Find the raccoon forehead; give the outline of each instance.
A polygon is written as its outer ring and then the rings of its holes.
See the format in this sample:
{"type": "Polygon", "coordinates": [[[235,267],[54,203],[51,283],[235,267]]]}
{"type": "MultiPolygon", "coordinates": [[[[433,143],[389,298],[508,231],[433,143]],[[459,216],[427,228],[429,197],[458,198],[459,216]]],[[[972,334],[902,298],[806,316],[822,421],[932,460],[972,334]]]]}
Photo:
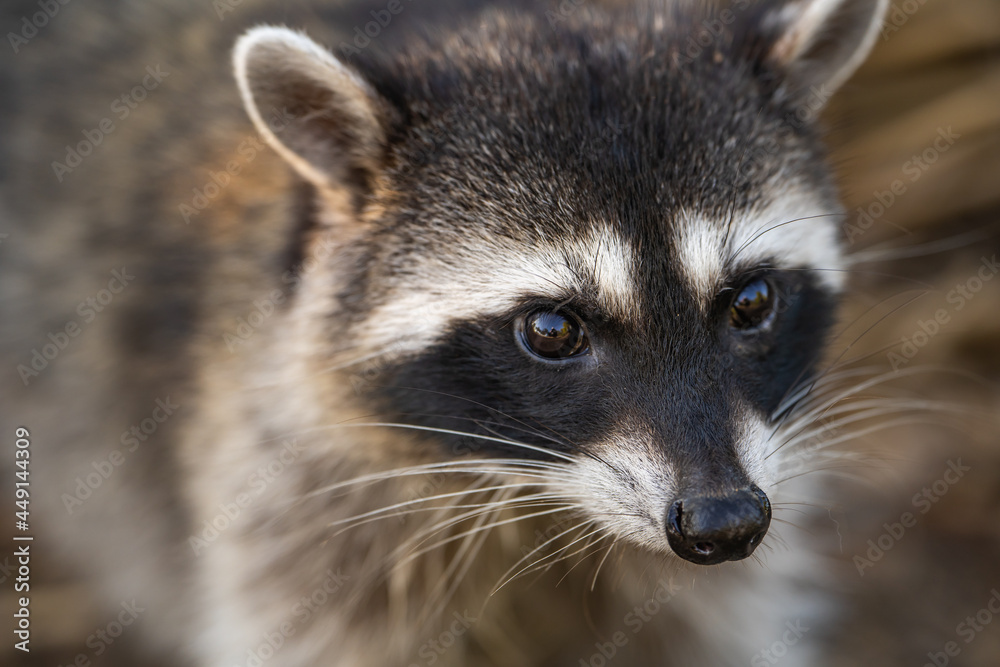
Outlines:
{"type": "Polygon", "coordinates": [[[412,263],[398,273],[374,307],[365,316],[355,331],[359,343],[375,349],[388,346],[397,352],[418,351],[439,339],[453,323],[497,316],[508,312],[528,299],[548,299],[558,304],[574,296],[584,296],[609,317],[627,320],[640,317],[641,309],[635,273],[637,260],[634,247],[610,225],[595,224],[581,230],[578,236],[568,238],[564,235],[535,239],[533,243],[515,242],[505,243],[498,237],[465,238],[462,242],[412,263]]]}
{"type": "Polygon", "coordinates": [[[824,203],[822,198],[803,192],[791,193],[745,210],[738,210],[724,219],[712,218],[701,212],[684,211],[679,214],[673,228],[673,242],[676,249],[679,272],[699,304],[707,305],[716,296],[727,280],[744,268],[768,265],[791,269],[803,268],[814,271],[820,284],[836,294],[843,289],[845,281],[843,251],[838,233],[841,212],[837,206],[824,203]]]}

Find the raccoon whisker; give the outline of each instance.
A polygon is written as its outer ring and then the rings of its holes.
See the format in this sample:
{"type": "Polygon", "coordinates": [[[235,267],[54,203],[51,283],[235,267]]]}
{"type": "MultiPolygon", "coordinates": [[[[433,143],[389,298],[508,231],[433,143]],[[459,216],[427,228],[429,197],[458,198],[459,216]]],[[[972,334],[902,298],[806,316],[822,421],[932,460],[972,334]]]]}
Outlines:
{"type": "Polygon", "coordinates": [[[509,568],[500,578],[487,598],[491,598],[511,580],[507,578],[513,572],[523,563],[529,559],[535,554],[543,550],[549,545],[567,535],[571,532],[579,530],[584,530],[592,524],[592,522],[582,522],[559,532],[524,555],[509,568]]]}
{"type": "MultiPolygon", "coordinates": [[[[597,462],[602,464],[620,476],[627,477],[627,475],[616,466],[597,454],[596,454],[585,449],[563,437],[562,440],[569,445],[572,449],[597,462]]],[[[559,435],[555,431],[548,427],[543,425],[543,428],[545,428],[557,436],[559,435]]]]}
{"type": "MultiPolygon", "coordinates": [[[[557,564],[567,561],[575,556],[585,552],[594,545],[594,536],[601,532],[601,529],[597,529],[587,534],[582,536],[546,557],[553,557],[552,561],[542,564],[542,558],[523,572],[515,575],[514,580],[519,576],[526,576],[538,572],[536,580],[554,568],[557,564]],[[567,551],[577,543],[586,539],[585,545],[571,553],[567,551]]],[[[597,550],[584,555],[566,571],[556,584],[556,586],[562,583],[566,576],[571,573],[589,556],[600,551],[599,547],[597,550]]],[[[598,542],[604,537],[598,537],[598,542]]]]}
{"type": "Polygon", "coordinates": [[[820,413],[818,408],[812,412],[818,414],[808,414],[786,425],[781,431],[788,437],[766,456],[766,460],[790,443],[803,444],[825,432],[831,432],[850,424],[888,415],[931,410],[944,414],[955,416],[962,415],[969,417],[977,416],[980,412],[969,408],[944,402],[907,398],[876,397],[871,399],[856,400],[850,403],[840,403],[841,398],[827,405],[820,413]],[[820,419],[827,419],[832,416],[837,418],[820,424],[820,419]],[[812,430],[805,430],[813,425],[812,430]]]}
{"type": "MultiPolygon", "coordinates": [[[[336,487],[356,486],[357,484],[366,485],[371,485],[381,481],[390,481],[403,477],[450,473],[462,476],[494,476],[498,477],[511,476],[540,481],[531,483],[540,485],[547,480],[556,479],[568,480],[572,479],[563,475],[563,469],[544,472],[536,472],[531,469],[523,469],[515,467],[484,467],[450,468],[444,467],[428,471],[410,471],[406,470],[390,471],[377,477],[370,476],[365,480],[355,483],[351,482],[337,483],[336,487]]],[[[329,492],[330,486],[318,492],[310,492],[309,497],[329,492]]],[[[350,491],[346,491],[332,497],[338,498],[346,494],[350,491]]]]}
{"type": "Polygon", "coordinates": [[[782,501],[784,502],[772,503],[772,507],[779,507],[790,508],[790,506],[797,506],[808,507],[816,509],[820,509],[826,511],[830,510],[831,508],[825,505],[818,503],[813,503],[802,501],[782,501]]]}
{"type": "Polygon", "coordinates": [[[883,368],[874,366],[842,370],[804,386],[789,398],[785,406],[781,408],[781,416],[772,420],[773,426],[768,442],[777,434],[792,428],[794,424],[816,421],[816,417],[805,417],[810,411],[815,409],[818,403],[828,400],[835,392],[842,391],[845,386],[844,380],[859,377],[872,377],[883,372],[883,368]]]}
{"type": "MultiPolygon", "coordinates": [[[[404,564],[427,553],[471,534],[524,520],[553,514],[566,511],[577,506],[573,504],[563,503],[559,504],[553,503],[551,509],[539,512],[516,516],[510,519],[502,520],[452,536],[409,554],[399,565],[404,564]]],[[[423,543],[437,532],[448,527],[447,525],[442,528],[434,531],[417,544],[423,543]]],[[[408,542],[402,546],[409,546],[408,542]]]]}
{"type": "MultiPolygon", "coordinates": [[[[804,532],[812,537],[815,537],[815,533],[800,525],[792,521],[775,517],[772,517],[772,521],[793,527],[804,532]]],[[[772,539],[784,541],[779,535],[775,534],[772,539]]],[[[783,545],[787,548],[787,542],[783,545]]]]}
{"type": "MultiPolygon", "coordinates": [[[[464,543],[478,535],[488,535],[491,529],[501,524],[498,518],[501,513],[509,509],[519,509],[518,505],[504,506],[492,505],[451,517],[432,526],[421,530],[397,547],[389,556],[389,561],[394,562],[394,567],[399,568],[416,559],[447,544],[461,540],[464,543]],[[477,517],[487,517],[491,523],[485,524],[477,522],[472,528],[438,541],[426,547],[419,548],[436,535],[477,517]]],[[[532,514],[532,516],[543,516],[565,510],[561,506],[547,511],[532,514]]],[[[552,502],[536,502],[525,505],[525,507],[552,507],[552,502]]],[[[507,523],[529,517],[524,515],[515,517],[513,521],[502,522],[507,523]]]]}
{"type": "MultiPolygon", "coordinates": [[[[483,408],[489,412],[494,413],[502,417],[520,425],[535,434],[540,436],[543,434],[522,420],[516,418],[496,408],[475,400],[446,392],[416,387],[399,387],[402,389],[446,397],[461,401],[483,408]]],[[[560,444],[572,445],[573,444],[561,438],[560,444]]],[[[555,435],[558,436],[553,430],[547,429],[555,435]]]]}
{"type": "Polygon", "coordinates": [[[503,437],[503,434],[491,426],[503,426],[507,428],[513,428],[522,432],[531,434],[544,439],[550,442],[563,446],[568,444],[551,436],[535,431],[514,427],[496,422],[484,422],[476,419],[476,423],[484,428],[488,432],[497,437],[503,437]]]}
{"type": "MultiPolygon", "coordinates": [[[[530,483],[514,484],[481,488],[475,488],[406,501],[360,514],[350,518],[338,520],[327,524],[328,528],[351,523],[352,527],[367,522],[359,520],[370,519],[391,518],[399,516],[437,509],[433,507],[412,508],[415,505],[451,498],[466,496],[476,493],[484,493],[490,491],[514,490],[518,488],[537,487],[539,483],[531,482],[530,483]],[[411,509],[404,512],[385,515],[395,510],[407,508],[411,509]]],[[[492,502],[467,505],[457,505],[451,507],[458,509],[487,506],[500,501],[490,501],[492,502]]],[[[527,496],[532,498],[544,496],[553,497],[560,497],[556,494],[549,493],[532,496],[527,496]]],[[[519,497],[514,500],[523,498],[519,497]]]]}
{"type": "Polygon", "coordinates": [[[732,265],[741,253],[756,241],[764,235],[782,227],[799,222],[822,218],[835,217],[846,217],[847,213],[829,213],[827,214],[821,214],[803,217],[783,222],[759,231],[747,241],[734,253],[728,259],[727,264],[732,265]]]}
{"type": "Polygon", "coordinates": [[[538,424],[543,428],[553,434],[553,436],[546,436],[542,433],[536,430],[533,432],[537,435],[557,444],[568,446],[572,450],[578,452],[591,459],[601,463],[619,475],[624,476],[623,472],[602,457],[583,448],[562,436],[549,427],[543,424],[538,424]]]}
{"type": "MultiPolygon", "coordinates": [[[[783,549],[787,551],[790,550],[787,540],[782,535],[775,531],[764,540],[761,546],[766,546],[773,554],[774,550],[774,542],[783,549]]],[[[792,522],[782,520],[780,523],[787,523],[795,527],[799,527],[792,522]]]]}
{"type": "Polygon", "coordinates": [[[440,541],[402,558],[403,554],[395,557],[403,559],[398,562],[397,566],[404,565],[413,559],[443,546],[448,543],[460,540],[465,543],[477,536],[484,538],[488,536],[490,531],[497,526],[534,516],[543,516],[564,511],[564,507],[546,512],[540,512],[515,518],[511,520],[499,521],[497,517],[498,512],[493,510],[483,514],[491,521],[487,523],[481,523],[468,530],[440,541]]]}
{"type": "MultiPolygon", "coordinates": [[[[576,544],[595,535],[605,530],[601,526],[592,531],[577,537],[559,549],[552,553],[544,556],[536,560],[511,576],[493,591],[490,596],[491,597],[509,583],[522,575],[529,574],[537,570],[548,570],[556,564],[583,550],[589,548],[589,545],[578,551],[571,554],[564,553],[576,544]],[[550,562],[544,563],[550,559],[554,559],[550,562]]],[[[577,528],[585,531],[593,526],[593,522],[587,522],[579,524],[577,528]]]]}
{"type": "Polygon", "coordinates": [[[305,494],[302,498],[309,498],[360,485],[368,485],[383,481],[395,480],[400,477],[450,473],[465,475],[476,475],[489,474],[519,476],[528,478],[549,479],[567,474],[565,466],[534,461],[527,461],[516,459],[476,459],[465,461],[438,462],[397,468],[357,477],[323,487],[305,494]]]}
{"type": "MultiPolygon", "coordinates": [[[[489,432],[498,437],[504,436],[487,426],[493,426],[502,427],[538,437],[562,446],[569,445],[568,441],[557,439],[527,425],[522,422],[518,422],[519,426],[497,421],[490,421],[472,417],[464,417],[460,416],[425,413],[392,413],[397,416],[407,417],[414,417],[440,419],[444,419],[467,422],[486,428],[489,432]]],[[[365,419],[378,418],[381,414],[371,414],[347,420],[339,423],[350,423],[359,419],[365,419]]]]}
{"type": "MultiPolygon", "coordinates": [[[[908,283],[922,288],[928,291],[935,291],[934,285],[914,278],[897,274],[881,271],[823,267],[810,267],[806,268],[782,267],[781,272],[823,272],[842,273],[850,275],[860,275],[884,278],[891,278],[903,283],[908,283]]],[[[895,297],[895,295],[884,300],[889,300],[895,297]]]]}
{"type": "Polygon", "coordinates": [[[909,398],[876,397],[869,399],[861,399],[832,406],[821,414],[822,419],[837,418],[820,424],[815,420],[804,421],[801,426],[792,430],[785,444],[792,440],[799,440],[814,437],[825,431],[834,431],[845,425],[888,415],[913,411],[935,411],[947,414],[972,416],[978,412],[967,407],[944,402],[909,398]],[[817,425],[810,431],[804,430],[811,425],[817,425]]]}
{"type": "MultiPolygon", "coordinates": [[[[490,501],[477,505],[462,505],[450,503],[446,505],[407,511],[381,518],[392,518],[425,512],[437,512],[468,509],[465,513],[451,517],[422,532],[420,539],[442,531],[454,525],[461,523],[481,514],[504,510],[522,510],[535,507],[551,507],[554,501],[560,500],[559,496],[532,496],[490,501]]],[[[359,524],[355,524],[339,531],[342,532],[359,524]]],[[[366,522],[377,520],[377,518],[367,520],[366,522]]]]}
{"type": "MultiPolygon", "coordinates": [[[[804,526],[801,526],[793,521],[789,521],[786,519],[780,519],[777,517],[771,517],[771,521],[794,528],[801,531],[810,537],[815,538],[817,534],[804,526]]],[[[769,533],[762,546],[771,542],[776,542],[780,545],[782,549],[788,550],[788,542],[781,536],[776,531],[773,535],[769,533]]]]}
{"type": "MultiPolygon", "coordinates": [[[[613,538],[611,542],[608,546],[604,556],[602,557],[597,566],[591,579],[590,591],[593,592],[595,589],[599,574],[605,563],[612,552],[618,545],[622,538],[612,536],[613,538]]],[[[630,536],[635,531],[631,531],[629,535],[630,536]]]]}
{"type": "MultiPolygon", "coordinates": [[[[491,528],[502,523],[496,521],[489,525],[483,525],[482,520],[497,516],[501,512],[512,507],[520,507],[516,505],[500,507],[502,501],[497,498],[503,491],[494,492],[492,501],[475,510],[452,517],[420,531],[398,547],[387,556],[386,563],[392,563],[377,580],[382,584],[390,577],[392,572],[403,567],[413,560],[450,542],[463,540],[463,545],[477,533],[483,537],[487,537],[491,528]],[[411,551],[417,546],[424,543],[436,534],[471,519],[477,519],[474,528],[415,552],[411,551]]],[[[551,503],[533,502],[524,506],[551,506],[551,503]]],[[[564,510],[560,507],[553,510],[535,514],[541,516],[564,510]]],[[[454,508],[447,505],[435,509],[443,512],[454,508]]]]}
{"type": "Polygon", "coordinates": [[[880,457],[874,455],[856,451],[844,452],[815,451],[810,453],[810,461],[789,459],[778,466],[777,474],[788,475],[812,470],[815,465],[827,463],[850,463],[859,468],[876,468],[876,463],[880,461],[880,457]]]}
{"type": "Polygon", "coordinates": [[[556,584],[558,586],[578,567],[590,557],[601,552],[600,543],[611,536],[606,532],[598,537],[596,541],[592,537],[604,529],[592,532],[591,537],[583,547],[554,561],[546,566],[546,571],[558,563],[567,560],[572,557],[589,550],[596,544],[598,548],[585,554],[574,564],[566,571],[556,584]]]}
{"type": "Polygon", "coordinates": [[[775,513],[779,510],[784,511],[797,513],[804,516],[809,516],[810,513],[805,510],[800,509],[791,507],[783,507],[778,504],[772,504],[772,508],[775,513]]]}
{"type": "MultiPolygon", "coordinates": [[[[485,530],[478,535],[463,540],[460,547],[432,591],[428,594],[428,601],[437,601],[437,604],[427,604],[424,609],[436,608],[441,609],[451,600],[489,535],[485,530]],[[447,582],[452,582],[443,593],[439,592],[447,582]],[[462,565],[463,557],[466,563],[462,565]]],[[[491,504],[495,507],[504,503],[508,498],[502,497],[511,492],[502,490],[494,493],[491,504]]],[[[485,512],[476,518],[475,527],[481,527],[483,523],[487,521],[491,515],[485,512]]]]}
{"type": "Polygon", "coordinates": [[[845,465],[841,466],[833,465],[834,466],[817,467],[796,472],[788,475],[774,482],[776,486],[809,474],[822,473],[838,476],[854,481],[863,481],[863,478],[855,474],[852,475],[842,471],[855,470],[860,466],[856,465],[845,465]]]}
{"type": "Polygon", "coordinates": [[[822,424],[811,430],[805,430],[811,424],[818,423],[814,420],[805,421],[800,428],[796,428],[788,437],[765,457],[765,461],[791,443],[804,443],[825,432],[830,432],[851,424],[888,415],[909,412],[934,411],[941,413],[966,414],[972,412],[963,406],[957,406],[937,401],[923,401],[911,399],[888,399],[878,398],[831,408],[823,414],[824,418],[832,416],[844,415],[833,421],[822,424]]]}
{"type": "Polygon", "coordinates": [[[907,416],[909,417],[894,420],[890,420],[870,427],[849,433],[822,444],[812,451],[821,451],[835,446],[844,442],[860,438],[873,433],[883,431],[898,426],[911,426],[917,424],[933,425],[949,427],[953,426],[953,424],[927,417],[919,417],[907,416]]]}
{"type": "Polygon", "coordinates": [[[475,439],[495,442],[521,448],[546,455],[562,459],[568,462],[575,462],[572,457],[556,451],[508,439],[482,435],[466,432],[427,426],[386,422],[372,422],[368,423],[339,424],[328,427],[320,427],[325,429],[334,428],[367,427],[396,428],[430,432],[448,435],[455,435],[475,439]]]}
{"type": "Polygon", "coordinates": [[[822,397],[824,391],[840,388],[843,380],[855,377],[871,376],[884,370],[883,366],[871,366],[839,369],[821,377],[811,378],[806,382],[799,384],[784,400],[773,413],[772,420],[778,424],[801,413],[805,406],[818,397],[822,397]]]}
{"type": "MultiPolygon", "coordinates": [[[[515,419],[520,426],[515,426],[508,423],[504,423],[497,421],[489,421],[472,417],[464,417],[452,415],[445,415],[425,413],[395,413],[405,417],[418,417],[442,419],[449,419],[459,421],[471,422],[477,425],[486,427],[491,425],[515,430],[524,433],[533,435],[562,446],[573,445],[569,441],[550,436],[515,419]]],[[[502,438],[504,436],[492,429],[487,428],[492,434],[502,438]]]]}
{"type": "MultiPolygon", "coordinates": [[[[889,317],[929,292],[924,291],[888,312],[860,334],[832,361],[830,366],[813,378],[805,378],[805,385],[808,387],[831,371],[858,342],[871,332],[889,317]]],[[[863,314],[847,325],[833,337],[834,340],[838,339],[871,312],[883,304],[899,295],[894,295],[883,300],[869,308],[863,314]]],[[[796,391],[808,370],[804,369],[792,384],[792,388],[787,391],[785,396],[796,391]]],[[[779,403],[779,410],[776,410],[776,414],[782,412],[780,406],[784,400],[779,403]]]]}
{"type": "MultiPolygon", "coordinates": [[[[438,512],[465,509],[470,510],[459,515],[452,516],[432,526],[426,527],[413,539],[420,539],[425,536],[429,536],[446,529],[452,525],[465,521],[483,512],[506,509],[530,507],[551,506],[553,501],[562,499],[561,495],[549,493],[537,493],[500,500],[493,499],[485,502],[465,505],[460,505],[457,498],[451,502],[433,507],[404,510],[389,517],[376,517],[376,519],[403,516],[420,512],[438,512]]],[[[469,493],[478,493],[480,489],[472,489],[469,493]]],[[[505,490],[500,488],[497,492],[505,490]]]]}
{"type": "Polygon", "coordinates": [[[980,241],[990,239],[996,235],[996,231],[979,230],[936,241],[915,245],[893,248],[884,243],[882,248],[876,246],[851,254],[845,258],[852,266],[858,264],[890,261],[930,255],[948,251],[967,246],[980,241]]]}
{"type": "MultiPolygon", "coordinates": [[[[475,400],[444,392],[432,390],[424,388],[408,387],[401,387],[404,389],[423,392],[447,397],[467,402],[480,407],[484,408],[490,412],[494,412],[527,428],[532,429],[529,425],[524,422],[509,415],[495,408],[475,400]]],[[[561,444],[569,447],[573,450],[606,466],[620,475],[624,476],[624,473],[602,458],[586,450],[564,438],[547,426],[542,426],[562,441],[561,444]]],[[[536,435],[542,434],[535,431],[536,435]]]]}
{"type": "Polygon", "coordinates": [[[824,401],[818,407],[812,408],[806,413],[797,413],[794,419],[813,421],[819,417],[823,412],[842,400],[858,394],[861,392],[888,382],[918,374],[928,372],[927,367],[916,367],[893,371],[887,371],[873,377],[866,381],[839,392],[830,397],[820,396],[811,398],[809,402],[820,399],[824,401]]]}
{"type": "MultiPolygon", "coordinates": [[[[889,318],[931,292],[933,290],[924,290],[895,307],[877,319],[875,322],[865,329],[852,340],[831,363],[835,365],[843,359],[846,354],[866,336],[889,318]]],[[[873,309],[894,298],[900,295],[893,295],[893,297],[889,297],[882,302],[874,306],[835,336],[834,339],[838,339],[873,309]]]]}
{"type": "MultiPolygon", "coordinates": [[[[618,547],[623,544],[627,544],[627,541],[642,531],[635,529],[620,535],[609,534],[613,539],[605,555],[598,564],[591,579],[591,584],[590,589],[592,593],[595,590],[597,581],[601,570],[611,553],[618,547]]],[[[618,562],[619,569],[626,552],[624,549],[619,551],[618,562]]]]}

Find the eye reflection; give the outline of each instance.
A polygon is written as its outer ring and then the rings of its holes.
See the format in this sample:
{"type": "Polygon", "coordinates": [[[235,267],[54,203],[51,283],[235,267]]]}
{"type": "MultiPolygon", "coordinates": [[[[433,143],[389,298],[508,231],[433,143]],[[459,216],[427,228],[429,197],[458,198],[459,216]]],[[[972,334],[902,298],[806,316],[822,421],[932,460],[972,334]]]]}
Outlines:
{"type": "Polygon", "coordinates": [[[755,329],[769,323],[774,312],[774,299],[773,288],[766,279],[755,279],[742,288],[734,300],[730,310],[730,326],[736,329],[745,331],[755,329]]]}
{"type": "Polygon", "coordinates": [[[587,339],[582,327],[575,317],[560,312],[546,311],[537,311],[525,318],[521,333],[522,344],[532,353],[544,359],[552,360],[569,358],[587,352],[587,339]]]}

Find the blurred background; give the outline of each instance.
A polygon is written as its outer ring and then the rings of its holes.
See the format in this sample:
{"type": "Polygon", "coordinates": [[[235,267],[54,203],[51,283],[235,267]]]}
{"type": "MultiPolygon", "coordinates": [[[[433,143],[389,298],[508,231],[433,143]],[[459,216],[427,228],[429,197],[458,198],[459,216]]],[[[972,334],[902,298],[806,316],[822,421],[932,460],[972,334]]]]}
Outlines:
{"type": "Polygon", "coordinates": [[[892,393],[919,401],[946,402],[953,417],[942,420],[929,410],[904,423],[858,439],[850,448],[872,455],[866,483],[845,482],[831,516],[838,520],[842,593],[846,603],[842,626],[828,638],[837,665],[1000,665],[1000,618],[985,626],[992,614],[981,612],[1000,588],[1000,286],[991,263],[1000,253],[1000,6],[995,0],[896,0],[872,58],[832,102],[825,117],[831,128],[831,143],[850,215],[844,235],[858,262],[845,322],[859,321],[854,337],[873,327],[848,354],[866,355],[899,374],[892,393]],[[901,534],[896,525],[907,512],[916,523],[901,534]],[[945,472],[960,460],[963,474],[945,472]]]}
{"type": "MultiPolygon", "coordinates": [[[[872,58],[832,101],[823,118],[850,215],[843,231],[855,259],[851,296],[845,307],[843,333],[833,351],[894,372],[870,394],[895,396],[910,407],[905,413],[884,415],[880,426],[853,439],[850,449],[860,454],[830,493],[829,520],[810,528],[829,556],[843,613],[830,626],[817,630],[834,665],[1000,665],[1000,617],[983,611],[1000,588],[1000,281],[992,259],[1000,254],[1000,0],[896,0],[872,58]]],[[[35,174],[51,178],[49,157],[81,129],[71,113],[77,105],[106,106],[106,96],[87,93],[91,77],[111,77],[124,90],[135,80],[134,61],[122,54],[157,53],[149,35],[190,45],[192,54],[178,71],[208,71],[205,87],[184,84],[187,95],[235,97],[227,63],[210,60],[247,27],[267,19],[295,24],[317,4],[336,5],[330,14],[347,30],[363,21],[373,3],[217,0],[200,3],[63,1],[40,34],[19,45],[23,17],[39,12],[38,3],[16,0],[0,11],[6,44],[0,46],[0,107],[4,124],[0,138],[0,180],[9,187],[35,174]],[[13,135],[8,119],[29,117],[38,108],[38,125],[13,135]],[[204,20],[189,26],[194,5],[204,20]],[[22,157],[33,152],[44,157],[29,163],[22,157]]],[[[57,562],[34,562],[33,612],[37,629],[30,658],[11,650],[9,636],[0,648],[0,664],[70,665],[83,650],[92,665],[136,665],[127,635],[96,657],[87,640],[98,626],[85,582],[74,579],[57,562]]],[[[0,555],[0,608],[5,618],[13,607],[12,570],[0,555]]],[[[427,0],[421,18],[452,13],[460,2],[427,0]]],[[[0,264],[20,261],[8,243],[0,227],[0,264]]],[[[115,141],[147,141],[136,124],[125,127],[115,141]]],[[[403,34],[402,24],[387,29],[385,40],[403,34]]],[[[247,122],[241,117],[219,122],[224,129],[247,122]]],[[[88,201],[99,202],[103,193],[91,192],[88,201]]]]}

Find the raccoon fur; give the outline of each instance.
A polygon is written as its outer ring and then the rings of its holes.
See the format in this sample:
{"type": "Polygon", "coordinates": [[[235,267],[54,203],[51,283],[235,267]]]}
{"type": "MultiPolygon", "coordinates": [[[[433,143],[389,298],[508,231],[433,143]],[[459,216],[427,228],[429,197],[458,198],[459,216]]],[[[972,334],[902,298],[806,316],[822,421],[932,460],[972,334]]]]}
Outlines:
{"type": "MultiPolygon", "coordinates": [[[[551,3],[389,3],[123,2],[73,3],[19,48],[2,75],[12,95],[1,106],[8,137],[0,160],[3,257],[4,434],[21,425],[32,433],[37,545],[96,585],[109,609],[134,599],[144,610],[137,624],[150,653],[197,666],[599,665],[747,665],[761,649],[783,640],[785,665],[822,665],[810,642],[829,613],[807,536],[779,521],[815,490],[799,477],[830,454],[796,447],[819,413],[824,348],[844,284],[837,189],[827,166],[816,114],[865,57],[878,32],[886,0],[551,3]]],[[[3,13],[13,24],[35,4],[16,1],[3,13]]]]}

